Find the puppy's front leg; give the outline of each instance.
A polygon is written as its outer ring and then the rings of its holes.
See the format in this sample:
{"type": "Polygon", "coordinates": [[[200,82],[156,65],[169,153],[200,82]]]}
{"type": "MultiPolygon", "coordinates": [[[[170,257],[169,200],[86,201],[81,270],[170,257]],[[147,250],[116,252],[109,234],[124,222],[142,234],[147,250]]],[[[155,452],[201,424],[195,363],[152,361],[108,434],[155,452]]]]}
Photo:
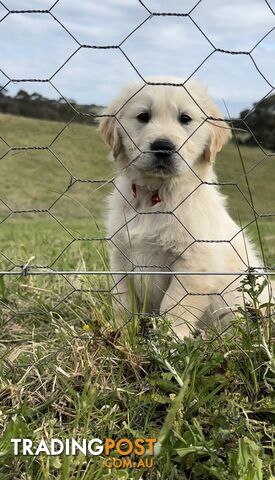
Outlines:
{"type": "MultiPolygon", "coordinates": [[[[131,296],[131,291],[132,287],[130,286],[131,279],[125,275],[121,274],[122,275],[113,275],[113,286],[110,292],[112,297],[112,302],[116,320],[117,326],[123,326],[131,314],[131,306],[130,302],[131,296]]],[[[113,248],[110,253],[110,265],[111,271],[130,271],[132,267],[131,263],[126,259],[118,249],[113,248]]]]}
{"type": "Polygon", "coordinates": [[[188,295],[187,290],[194,291],[191,286],[190,282],[186,281],[183,276],[178,277],[174,276],[163,298],[160,309],[161,314],[172,320],[172,328],[179,338],[189,337],[194,330],[200,327],[199,322],[203,315],[209,304],[209,299],[208,295],[198,296],[192,296],[188,295]]]}

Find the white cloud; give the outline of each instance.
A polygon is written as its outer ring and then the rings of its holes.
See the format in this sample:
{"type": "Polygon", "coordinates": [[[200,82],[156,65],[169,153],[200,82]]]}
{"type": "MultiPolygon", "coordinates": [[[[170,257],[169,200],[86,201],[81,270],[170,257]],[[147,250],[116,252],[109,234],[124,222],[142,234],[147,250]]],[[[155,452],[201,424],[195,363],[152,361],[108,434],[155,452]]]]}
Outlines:
{"type": "Polygon", "coordinates": [[[217,48],[232,50],[250,50],[275,24],[273,15],[266,3],[261,0],[226,0],[221,2],[220,0],[203,0],[196,8],[192,14],[192,16],[205,33],[213,42],[217,48]]]}
{"type": "Polygon", "coordinates": [[[257,71],[252,61],[248,56],[242,55],[235,56],[230,55],[226,55],[216,52],[202,67],[197,73],[197,77],[203,81],[208,87],[210,93],[215,100],[225,115],[226,111],[224,101],[232,116],[237,115],[240,110],[250,106],[254,102],[259,100],[269,92],[270,88],[268,85],[257,71]]]}
{"type": "Polygon", "coordinates": [[[60,1],[54,9],[53,13],[75,36],[81,43],[103,45],[118,44],[133,30],[149,16],[146,10],[135,0],[101,0],[101,2],[92,2],[85,0],[81,3],[81,9],[78,4],[71,1],[67,3],[60,1]]]}
{"type": "Polygon", "coordinates": [[[3,4],[10,10],[16,10],[37,9],[45,9],[50,8],[50,7],[54,2],[54,0],[6,0],[2,0],[3,4]]]}
{"type": "Polygon", "coordinates": [[[188,18],[156,17],[150,20],[127,41],[122,47],[143,76],[159,75],[176,76],[187,78],[213,50],[209,44],[188,18]]]}
{"type": "Polygon", "coordinates": [[[257,47],[252,53],[252,55],[257,65],[263,74],[270,83],[275,87],[275,30],[267,36],[257,47]]]}
{"type": "Polygon", "coordinates": [[[198,0],[184,0],[186,1],[178,0],[144,0],[144,2],[143,2],[148,8],[151,12],[159,12],[188,13],[198,2],[198,0]]]}
{"type": "MultiPolygon", "coordinates": [[[[188,17],[156,17],[150,19],[123,43],[122,48],[143,76],[160,75],[176,75],[186,78],[192,73],[213,49],[188,17]]],[[[0,67],[10,75],[19,78],[36,78],[47,77],[54,73],[77,47],[77,43],[47,14],[12,14],[0,23],[0,40],[1,56],[0,67]]],[[[107,104],[124,84],[139,77],[119,50],[81,49],[52,80],[66,97],[73,98],[82,103],[107,104]]],[[[79,3],[72,0],[60,0],[52,12],[71,32],[81,43],[101,45],[118,44],[135,28],[149,16],[138,0],[83,0],[79,3]]],[[[192,13],[192,17],[217,47],[230,50],[243,50],[251,48],[275,24],[274,15],[263,0],[202,0],[192,13]]],[[[270,88],[258,73],[249,57],[214,53],[196,74],[208,87],[211,93],[221,106],[224,99],[234,115],[267,93],[270,88]]],[[[270,82],[275,83],[275,34],[270,34],[253,53],[253,57],[270,82]]],[[[162,12],[187,12],[195,6],[196,0],[143,0],[150,10],[162,12]]],[[[37,8],[49,8],[54,0],[6,0],[6,6],[16,9],[37,8]]],[[[30,91],[39,91],[40,84],[25,83],[17,86],[30,91]]],[[[56,93],[52,91],[53,98],[56,93]]]]}
{"type": "Polygon", "coordinates": [[[47,14],[10,14],[0,25],[0,41],[1,55],[0,68],[9,76],[13,78],[46,78],[50,77],[77,47],[77,43],[47,14]]]}

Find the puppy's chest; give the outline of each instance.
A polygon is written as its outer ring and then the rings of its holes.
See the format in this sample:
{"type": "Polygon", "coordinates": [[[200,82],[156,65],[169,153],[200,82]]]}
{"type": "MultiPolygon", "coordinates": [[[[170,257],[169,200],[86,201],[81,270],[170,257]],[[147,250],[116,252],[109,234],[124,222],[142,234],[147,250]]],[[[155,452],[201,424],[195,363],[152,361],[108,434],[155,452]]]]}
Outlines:
{"type": "Polygon", "coordinates": [[[123,233],[128,239],[129,247],[132,252],[133,256],[140,258],[139,264],[159,264],[166,265],[176,257],[182,253],[183,247],[189,245],[192,241],[191,236],[183,229],[178,220],[173,214],[160,212],[152,214],[146,213],[143,215],[139,215],[132,220],[128,226],[128,231],[123,233]]]}

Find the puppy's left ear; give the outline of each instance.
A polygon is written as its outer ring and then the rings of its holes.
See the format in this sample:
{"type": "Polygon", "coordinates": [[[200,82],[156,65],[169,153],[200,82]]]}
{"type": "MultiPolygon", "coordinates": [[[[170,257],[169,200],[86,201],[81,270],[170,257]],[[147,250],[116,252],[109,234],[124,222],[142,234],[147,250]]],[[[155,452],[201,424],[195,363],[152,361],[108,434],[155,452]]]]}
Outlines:
{"type": "MultiPolygon", "coordinates": [[[[223,120],[212,120],[210,119],[206,121],[210,129],[210,135],[209,142],[204,151],[203,156],[204,159],[209,162],[213,162],[217,154],[222,148],[227,141],[232,137],[230,126],[223,120]]],[[[209,115],[215,119],[221,118],[221,115],[218,109],[213,105],[211,105],[211,109],[209,111],[209,115]]]]}
{"type": "Polygon", "coordinates": [[[115,115],[119,107],[117,102],[112,103],[103,114],[107,116],[101,118],[99,126],[99,131],[102,137],[107,144],[111,147],[114,158],[117,158],[122,149],[122,142],[118,130],[118,122],[115,115]]]}

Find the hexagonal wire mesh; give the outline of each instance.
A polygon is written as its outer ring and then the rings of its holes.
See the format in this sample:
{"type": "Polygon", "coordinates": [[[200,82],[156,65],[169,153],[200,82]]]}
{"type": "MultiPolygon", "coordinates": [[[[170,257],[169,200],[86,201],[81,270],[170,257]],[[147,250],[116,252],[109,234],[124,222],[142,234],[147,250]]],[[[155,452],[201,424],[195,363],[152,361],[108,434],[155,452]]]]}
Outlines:
{"type": "MultiPolygon", "coordinates": [[[[0,26],[14,15],[31,14],[44,15],[56,24],[54,25],[65,32],[73,47],[71,52],[63,63],[57,67],[53,73],[46,78],[12,78],[5,69],[0,69],[1,74],[6,81],[2,89],[11,85],[34,82],[48,85],[62,98],[72,113],[72,117],[47,145],[16,146],[0,136],[4,146],[4,152],[1,157],[2,162],[8,157],[19,152],[30,152],[35,151],[46,152],[50,160],[55,160],[57,168],[56,177],[61,171],[64,176],[63,186],[59,186],[59,191],[48,205],[42,203],[43,208],[21,208],[1,198],[1,227],[21,215],[43,216],[51,220],[56,229],[56,235],[65,235],[62,247],[47,264],[34,263],[32,259],[26,258],[24,262],[10,258],[10,253],[2,251],[1,255],[5,266],[0,273],[1,276],[29,277],[39,276],[58,277],[65,283],[59,291],[60,296],[51,303],[50,311],[55,312],[66,307],[66,303],[73,295],[84,294],[97,305],[104,304],[107,313],[107,307],[102,298],[112,296],[118,304],[118,285],[123,283],[126,278],[163,276],[174,277],[180,287],[181,293],[177,298],[176,304],[191,306],[193,297],[206,297],[215,296],[221,298],[228,309],[232,307],[226,300],[224,293],[238,279],[247,274],[257,275],[256,266],[265,275],[274,273],[274,266],[265,264],[249,266],[243,257],[243,271],[214,271],[210,272],[182,271],[175,269],[177,259],[198,243],[213,244],[225,243],[240,257],[234,245],[234,238],[220,239],[197,238],[177,216],[177,209],[192,196],[197,189],[215,186],[229,186],[237,190],[242,200],[247,203],[253,215],[251,220],[239,229],[238,235],[252,224],[256,224],[260,238],[259,222],[266,217],[274,217],[275,213],[259,213],[254,206],[252,194],[247,183],[247,192],[243,191],[239,181],[215,182],[206,182],[198,176],[177,150],[177,154],[197,179],[197,186],[170,211],[163,211],[157,208],[152,211],[139,211],[124,197],[132,211],[131,218],[124,221],[117,231],[108,237],[99,229],[96,235],[83,232],[79,236],[67,223],[71,212],[67,211],[67,219],[59,216],[57,207],[71,192],[89,185],[93,190],[94,194],[110,187],[116,190],[123,196],[116,181],[120,171],[108,178],[82,178],[63,160],[63,156],[54,148],[66,133],[66,128],[76,119],[109,117],[103,113],[86,113],[79,111],[58,89],[55,81],[61,71],[78,55],[87,49],[117,52],[128,63],[142,83],[140,87],[129,97],[114,115],[108,115],[116,120],[129,138],[134,142],[118,118],[119,111],[137,94],[147,85],[168,85],[183,89],[191,96],[188,90],[188,81],[218,52],[225,56],[239,56],[249,58],[268,88],[267,97],[274,90],[274,84],[265,76],[254,55],[256,49],[275,28],[270,28],[250,49],[237,51],[218,48],[196,19],[196,10],[204,0],[194,1],[192,6],[186,13],[153,11],[144,0],[136,0],[144,12],[144,18],[116,44],[96,45],[82,43],[54,12],[61,0],[57,0],[47,9],[12,10],[2,0],[3,15],[0,21],[0,26]],[[208,53],[193,70],[183,83],[150,82],[146,80],[125,47],[128,40],[156,17],[171,17],[184,18],[191,22],[192,28],[202,35],[207,45],[208,53]],[[166,265],[144,265],[136,264],[121,250],[116,238],[118,231],[125,228],[139,216],[148,214],[159,215],[170,215],[189,236],[189,243],[172,262],[166,265]],[[82,242],[92,244],[102,260],[100,268],[89,268],[84,261],[84,268],[71,268],[70,257],[70,249],[82,242]],[[201,283],[209,281],[211,275],[227,278],[227,285],[222,284],[220,291],[193,291],[185,287],[184,277],[199,276],[201,283]],[[127,269],[120,271],[110,271],[105,260],[105,244],[109,244],[125,257],[127,269]],[[68,263],[68,269],[60,261],[63,257],[68,263]]],[[[6,301],[3,294],[1,302],[8,322],[16,315],[46,314],[43,307],[36,308],[34,299],[33,309],[25,309],[19,304],[6,301]]],[[[254,136],[255,142],[265,158],[275,155],[265,150],[246,122],[249,111],[242,121],[242,128],[254,136]]],[[[206,122],[212,121],[220,122],[222,119],[207,115],[192,96],[204,117],[198,129],[206,122]]],[[[123,326],[134,316],[143,316],[152,312],[134,310],[130,308],[123,326]]],[[[247,181],[248,174],[251,170],[256,169],[260,162],[254,165],[247,172],[239,151],[243,170],[243,178],[247,181]]],[[[264,0],[273,22],[275,13],[269,2],[264,0]]],[[[129,168],[143,152],[135,145],[139,154],[124,168],[129,168]]],[[[204,301],[199,303],[204,306],[204,301]]],[[[226,120],[230,126],[230,120],[226,120]]]]}

